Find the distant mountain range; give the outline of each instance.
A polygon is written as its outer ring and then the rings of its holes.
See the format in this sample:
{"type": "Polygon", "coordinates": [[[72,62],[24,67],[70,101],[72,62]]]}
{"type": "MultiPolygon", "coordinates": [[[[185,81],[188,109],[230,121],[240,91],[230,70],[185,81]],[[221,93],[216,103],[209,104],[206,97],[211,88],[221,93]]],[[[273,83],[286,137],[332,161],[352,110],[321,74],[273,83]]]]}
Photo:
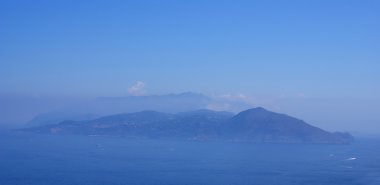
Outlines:
{"type": "Polygon", "coordinates": [[[66,120],[80,121],[96,119],[108,115],[117,114],[123,112],[137,112],[146,110],[150,110],[162,112],[173,113],[184,112],[201,109],[211,109],[221,111],[227,110],[223,107],[228,105],[228,111],[238,112],[252,106],[243,101],[237,100],[215,98],[192,92],[184,92],[186,93],[159,95],[136,96],[114,97],[102,97],[79,103],[56,110],[37,115],[26,124],[29,126],[37,126],[53,124],[66,120]]]}
{"type": "Polygon", "coordinates": [[[331,133],[310,125],[301,120],[294,118],[290,116],[269,111],[263,108],[259,107],[240,112],[236,115],[228,112],[221,112],[206,110],[202,110],[178,113],[164,113],[153,111],[145,111],[107,116],[87,121],[65,121],[55,124],[34,127],[18,130],[49,134],[70,134],[93,135],[114,135],[136,137],[159,138],[178,138],[196,140],[221,140],[266,143],[328,143],[341,144],[353,142],[353,137],[347,133],[331,133]]]}

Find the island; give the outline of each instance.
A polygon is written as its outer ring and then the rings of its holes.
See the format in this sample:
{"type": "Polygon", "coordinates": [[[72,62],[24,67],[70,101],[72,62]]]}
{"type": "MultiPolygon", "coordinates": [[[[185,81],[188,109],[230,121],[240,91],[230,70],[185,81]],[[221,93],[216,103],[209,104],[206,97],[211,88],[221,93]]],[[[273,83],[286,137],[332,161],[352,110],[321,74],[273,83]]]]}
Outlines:
{"type": "Polygon", "coordinates": [[[55,124],[19,129],[16,131],[23,131],[48,134],[69,134],[92,135],[111,135],[135,137],[153,138],[157,139],[164,138],[175,138],[193,140],[220,140],[242,142],[267,143],[312,143],[335,144],[347,144],[353,142],[354,138],[349,133],[337,132],[329,132],[311,125],[301,120],[287,115],[269,111],[261,107],[257,107],[243,111],[235,115],[233,113],[207,110],[199,110],[172,114],[153,111],[145,111],[112,115],[85,121],[72,121],[68,120],[55,124]]]}

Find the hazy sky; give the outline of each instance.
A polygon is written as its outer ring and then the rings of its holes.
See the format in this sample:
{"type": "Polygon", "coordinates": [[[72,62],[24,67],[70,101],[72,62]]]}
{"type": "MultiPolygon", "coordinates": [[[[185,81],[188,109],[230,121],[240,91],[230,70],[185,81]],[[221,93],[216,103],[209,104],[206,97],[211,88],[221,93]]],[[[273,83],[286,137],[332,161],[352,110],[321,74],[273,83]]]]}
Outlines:
{"type": "MultiPolygon", "coordinates": [[[[1,0],[0,5],[0,94],[38,94],[53,96],[82,96],[86,97],[127,95],[136,81],[141,81],[147,94],[161,94],[188,91],[200,92],[210,95],[237,94],[242,93],[255,97],[270,99],[285,97],[298,98],[320,99],[327,101],[346,102],[358,102],[364,110],[368,102],[377,105],[380,99],[380,9],[380,1],[374,0],[300,0],[224,1],[220,0],[210,1],[201,0],[181,1],[141,1],[108,1],[82,0],[41,1],[1,0]]],[[[376,121],[380,118],[373,116],[376,121]]]]}

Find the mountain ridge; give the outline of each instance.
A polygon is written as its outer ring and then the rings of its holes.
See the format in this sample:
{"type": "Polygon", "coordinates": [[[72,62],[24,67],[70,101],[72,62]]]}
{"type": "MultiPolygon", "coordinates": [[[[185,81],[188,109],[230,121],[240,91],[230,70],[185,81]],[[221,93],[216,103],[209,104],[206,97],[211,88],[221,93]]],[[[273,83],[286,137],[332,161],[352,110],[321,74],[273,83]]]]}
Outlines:
{"type": "Polygon", "coordinates": [[[117,135],[138,137],[159,138],[179,138],[197,140],[217,140],[244,141],[262,143],[326,143],[343,144],[353,142],[353,137],[347,133],[332,133],[311,125],[299,119],[287,115],[269,111],[261,107],[257,107],[243,111],[235,115],[229,112],[206,110],[200,110],[175,113],[165,113],[149,110],[131,113],[126,113],[106,116],[88,121],[65,121],[58,124],[27,128],[20,130],[40,133],[57,134],[107,135],[117,135]]]}
{"type": "Polygon", "coordinates": [[[123,112],[137,112],[147,110],[151,110],[170,113],[186,112],[201,109],[210,109],[210,106],[219,107],[218,105],[228,103],[230,110],[235,112],[251,107],[243,101],[234,101],[222,100],[215,97],[211,97],[200,93],[188,92],[182,92],[184,93],[172,94],[135,96],[111,97],[100,97],[82,102],[69,106],[63,107],[59,109],[37,115],[26,124],[26,126],[39,126],[53,124],[66,120],[71,120],[80,121],[91,120],[109,115],[117,114],[123,112]]]}

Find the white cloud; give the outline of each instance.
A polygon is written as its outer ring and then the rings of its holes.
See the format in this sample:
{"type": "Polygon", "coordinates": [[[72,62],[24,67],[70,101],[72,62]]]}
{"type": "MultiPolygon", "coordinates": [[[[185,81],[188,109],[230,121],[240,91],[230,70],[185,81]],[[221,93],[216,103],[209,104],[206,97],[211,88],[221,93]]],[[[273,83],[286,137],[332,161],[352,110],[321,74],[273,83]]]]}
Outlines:
{"type": "Polygon", "coordinates": [[[215,95],[212,97],[212,101],[208,104],[206,108],[211,110],[220,111],[240,112],[240,111],[255,107],[257,106],[257,100],[251,96],[242,93],[239,93],[235,94],[231,94],[215,95]]]}
{"type": "Polygon", "coordinates": [[[218,97],[220,99],[230,101],[240,101],[250,105],[253,106],[257,104],[256,100],[251,96],[241,93],[237,93],[239,94],[225,94],[218,97]]]}
{"type": "Polygon", "coordinates": [[[135,84],[128,88],[128,93],[134,96],[140,96],[145,95],[146,91],[145,90],[145,83],[141,81],[136,81],[135,84]]]}

